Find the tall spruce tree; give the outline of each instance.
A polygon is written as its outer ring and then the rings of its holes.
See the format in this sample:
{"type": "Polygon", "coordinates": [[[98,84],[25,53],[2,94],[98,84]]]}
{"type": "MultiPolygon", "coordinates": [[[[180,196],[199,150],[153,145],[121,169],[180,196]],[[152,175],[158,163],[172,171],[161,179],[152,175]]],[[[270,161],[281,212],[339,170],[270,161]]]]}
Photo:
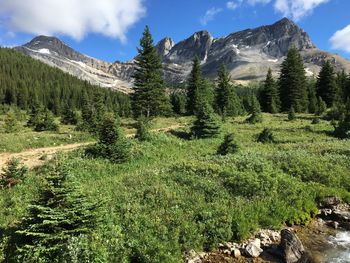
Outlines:
{"type": "Polygon", "coordinates": [[[281,72],[279,80],[279,90],[281,103],[281,107],[282,111],[288,111],[292,106],[296,112],[303,112],[307,111],[308,103],[307,91],[306,76],[303,61],[296,47],[292,47],[288,52],[287,57],[283,62],[281,68],[281,72]]]}
{"type": "Polygon", "coordinates": [[[316,87],[317,92],[317,96],[321,97],[326,103],[328,107],[331,107],[338,101],[339,97],[339,93],[337,84],[334,69],[330,62],[329,61],[325,61],[320,72],[318,76],[316,87]]]}
{"type": "Polygon", "coordinates": [[[237,116],[242,112],[241,108],[240,101],[237,95],[231,82],[231,78],[229,73],[226,67],[223,64],[218,71],[218,82],[216,90],[216,107],[218,114],[222,116],[222,117],[226,116],[230,116],[232,117],[237,116]]]}
{"type": "Polygon", "coordinates": [[[191,115],[195,114],[198,109],[199,105],[199,92],[201,89],[203,84],[203,80],[199,58],[196,56],[193,60],[192,69],[188,80],[187,87],[187,104],[186,106],[187,112],[190,116],[191,115]]]}
{"type": "Polygon", "coordinates": [[[33,202],[28,208],[28,212],[19,226],[19,228],[16,232],[16,249],[7,256],[6,262],[72,262],[69,256],[69,250],[68,243],[71,238],[91,233],[96,223],[96,204],[91,203],[75,189],[67,183],[68,169],[63,165],[56,163],[54,167],[46,171],[46,184],[40,193],[39,199],[33,202]]]}
{"type": "Polygon", "coordinates": [[[264,112],[275,113],[279,112],[280,106],[280,102],[277,85],[272,75],[272,72],[270,68],[269,68],[260,97],[260,102],[262,109],[264,112]]]}
{"type": "Polygon", "coordinates": [[[137,49],[139,54],[136,59],[136,65],[135,74],[133,75],[134,81],[134,92],[132,96],[132,105],[134,116],[137,117],[143,116],[147,117],[163,115],[170,111],[170,103],[165,91],[165,84],[163,78],[163,74],[161,60],[153,43],[153,39],[148,26],[147,25],[140,41],[140,48],[137,49]]]}
{"type": "Polygon", "coordinates": [[[338,87],[338,91],[340,95],[340,98],[342,98],[344,103],[345,102],[347,101],[347,91],[348,77],[344,70],[341,70],[343,71],[337,73],[336,78],[336,82],[338,87]]]}

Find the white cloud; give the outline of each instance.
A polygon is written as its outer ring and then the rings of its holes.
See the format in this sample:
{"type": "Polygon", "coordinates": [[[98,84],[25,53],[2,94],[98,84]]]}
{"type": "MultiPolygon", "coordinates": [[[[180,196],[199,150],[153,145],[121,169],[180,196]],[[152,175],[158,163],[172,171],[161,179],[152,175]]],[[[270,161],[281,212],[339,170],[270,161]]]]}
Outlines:
{"type": "Polygon", "coordinates": [[[247,0],[248,4],[253,5],[253,6],[257,4],[266,4],[271,2],[271,0],[247,0]]]}
{"type": "Polygon", "coordinates": [[[216,15],[223,11],[221,8],[217,8],[213,7],[206,11],[206,12],[204,16],[200,18],[200,23],[204,26],[208,24],[208,22],[209,22],[215,19],[216,15]]]}
{"type": "Polygon", "coordinates": [[[126,41],[126,33],[130,27],[145,15],[145,9],[143,5],[143,0],[1,0],[0,11],[1,18],[0,22],[5,23],[9,30],[15,32],[23,32],[33,34],[41,34],[48,35],[61,34],[69,36],[81,41],[88,33],[95,33],[102,34],[106,36],[119,39],[122,41],[126,41]]]}
{"type": "Polygon", "coordinates": [[[229,1],[228,3],[227,1],[226,7],[231,10],[235,10],[238,6],[239,8],[239,4],[233,1],[229,1]]]}
{"type": "Polygon", "coordinates": [[[275,10],[281,13],[285,16],[289,16],[293,18],[295,20],[299,20],[304,17],[312,13],[315,8],[320,5],[329,1],[331,0],[276,0],[275,3],[275,10]]]}
{"type": "Polygon", "coordinates": [[[342,29],[337,31],[331,38],[330,41],[332,45],[332,48],[335,49],[343,50],[347,52],[350,52],[350,23],[349,25],[342,29]]]}

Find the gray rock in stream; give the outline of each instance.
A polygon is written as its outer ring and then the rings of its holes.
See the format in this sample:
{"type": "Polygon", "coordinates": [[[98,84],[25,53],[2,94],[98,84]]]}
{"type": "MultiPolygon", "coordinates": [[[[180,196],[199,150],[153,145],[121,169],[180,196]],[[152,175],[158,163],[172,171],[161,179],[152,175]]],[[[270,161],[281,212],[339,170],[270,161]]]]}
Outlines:
{"type": "Polygon", "coordinates": [[[304,247],[302,243],[295,233],[288,229],[283,229],[281,232],[281,239],[280,248],[283,260],[287,263],[294,263],[298,262],[303,258],[305,251],[304,247]]]}

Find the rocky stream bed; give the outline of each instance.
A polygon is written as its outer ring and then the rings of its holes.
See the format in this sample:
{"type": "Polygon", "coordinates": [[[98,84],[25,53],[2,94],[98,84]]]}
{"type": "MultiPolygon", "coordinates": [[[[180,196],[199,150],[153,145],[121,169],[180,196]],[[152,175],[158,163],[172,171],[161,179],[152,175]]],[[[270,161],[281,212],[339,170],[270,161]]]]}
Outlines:
{"type": "Polygon", "coordinates": [[[350,263],[350,206],[346,204],[342,204],[338,198],[334,197],[327,197],[320,204],[319,214],[308,226],[300,226],[286,227],[280,231],[268,230],[260,230],[248,240],[239,244],[231,242],[220,244],[218,251],[207,253],[198,253],[191,251],[186,255],[186,263],[216,263],[220,262],[227,263],[241,263],[245,262],[260,263],[270,262],[301,263],[350,263]]]}

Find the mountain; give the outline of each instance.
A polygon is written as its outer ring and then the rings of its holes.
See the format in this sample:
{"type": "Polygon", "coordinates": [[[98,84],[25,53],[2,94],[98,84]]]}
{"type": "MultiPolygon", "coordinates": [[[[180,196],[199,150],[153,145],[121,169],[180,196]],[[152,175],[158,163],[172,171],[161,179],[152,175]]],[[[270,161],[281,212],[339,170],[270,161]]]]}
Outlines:
{"type": "MultiPolygon", "coordinates": [[[[197,55],[202,62],[203,73],[208,77],[215,78],[220,64],[225,64],[228,68],[233,79],[241,81],[261,80],[265,77],[268,67],[272,69],[275,75],[279,73],[280,66],[291,46],[297,46],[304,60],[307,74],[311,76],[317,74],[325,60],[330,60],[337,70],[344,70],[350,73],[350,61],[339,56],[319,49],[313,44],[308,34],[291,20],[285,18],[271,25],[236,32],[220,38],[215,38],[207,31],[197,32],[185,40],[175,43],[169,36],[163,39],[155,46],[163,62],[165,79],[170,83],[181,83],[186,79],[190,71],[193,57],[197,55]]],[[[30,56],[40,60],[50,65],[58,67],[67,72],[101,86],[120,90],[124,92],[131,92],[132,76],[135,65],[134,61],[109,63],[86,56],[72,49],[58,39],[53,37],[40,36],[35,38],[30,42],[16,49],[30,56]]]]}
{"type": "MultiPolygon", "coordinates": [[[[88,81],[92,84],[108,88],[117,89],[124,92],[129,92],[131,87],[129,81],[125,81],[119,75],[109,72],[113,65],[114,64],[89,57],[76,51],[57,38],[45,36],[38,36],[28,43],[15,49],[31,57],[39,60],[49,65],[57,67],[68,73],[88,81]]],[[[124,72],[125,71],[122,67],[120,70],[124,72]]]]}

